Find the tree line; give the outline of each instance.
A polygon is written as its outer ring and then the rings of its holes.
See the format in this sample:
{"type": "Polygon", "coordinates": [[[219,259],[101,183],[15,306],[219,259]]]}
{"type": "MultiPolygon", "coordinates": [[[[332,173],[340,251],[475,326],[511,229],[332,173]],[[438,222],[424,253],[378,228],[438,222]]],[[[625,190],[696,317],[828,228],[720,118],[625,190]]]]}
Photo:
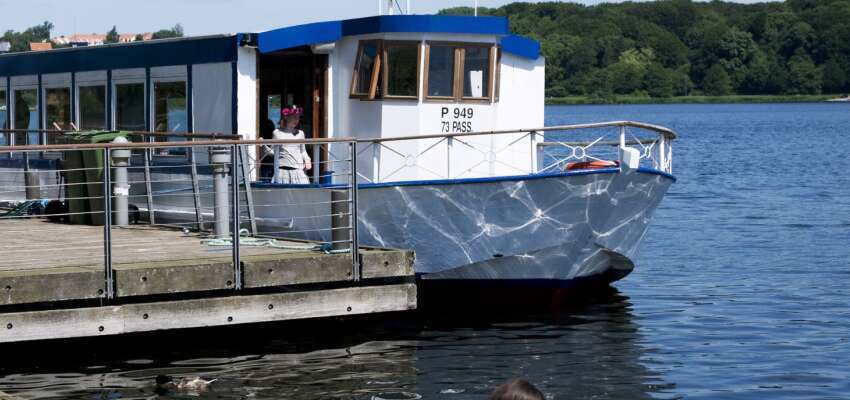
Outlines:
{"type": "MultiPolygon", "coordinates": [[[[505,16],[509,19],[512,32],[539,40],[546,62],[546,93],[548,97],[581,96],[608,98],[616,94],[660,97],[702,95],[750,94],[754,95],[837,94],[850,92],[850,0],[788,0],[784,2],[745,4],[717,1],[664,0],[652,2],[607,3],[591,6],[559,2],[537,3],[514,3],[497,8],[479,8],[479,15],[505,16]]],[[[474,11],[466,6],[442,10],[441,15],[470,15],[474,11]]]]}
{"type": "MultiPolygon", "coordinates": [[[[0,36],[0,41],[5,41],[10,43],[10,52],[16,52],[29,51],[29,44],[35,42],[51,42],[51,32],[54,28],[54,23],[46,21],[41,24],[29,28],[23,31],[19,32],[12,30],[6,30],[2,36],[0,36]]],[[[180,23],[169,29],[162,29],[157,31],[152,34],[152,39],[161,39],[177,37],[183,37],[184,33],[180,23]]],[[[113,26],[106,34],[105,43],[119,43],[119,35],[117,27],[113,26]]],[[[53,43],[54,48],[66,47],[69,45],[61,45],[57,43],[53,43]]],[[[135,40],[143,40],[141,35],[137,35],[135,40]]]]}

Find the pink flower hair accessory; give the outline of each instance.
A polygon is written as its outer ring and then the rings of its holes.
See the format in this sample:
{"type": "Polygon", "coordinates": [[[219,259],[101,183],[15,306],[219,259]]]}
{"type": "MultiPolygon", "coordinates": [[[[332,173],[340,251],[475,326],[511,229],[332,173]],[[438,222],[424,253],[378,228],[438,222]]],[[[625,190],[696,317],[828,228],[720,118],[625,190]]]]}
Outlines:
{"type": "Polygon", "coordinates": [[[298,116],[302,115],[304,111],[303,108],[292,105],[292,106],[284,108],[281,111],[282,116],[285,117],[298,116]]]}

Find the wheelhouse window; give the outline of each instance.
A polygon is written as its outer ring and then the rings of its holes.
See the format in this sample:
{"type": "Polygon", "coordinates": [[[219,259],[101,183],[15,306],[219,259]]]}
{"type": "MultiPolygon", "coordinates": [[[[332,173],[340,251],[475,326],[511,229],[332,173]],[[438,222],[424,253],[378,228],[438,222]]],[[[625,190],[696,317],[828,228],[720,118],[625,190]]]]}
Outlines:
{"type": "Polygon", "coordinates": [[[56,128],[65,130],[70,128],[71,119],[70,117],[71,107],[70,88],[45,88],[46,108],[46,129],[52,129],[56,128]]]}
{"type": "Polygon", "coordinates": [[[352,81],[351,98],[370,99],[403,99],[418,100],[419,88],[420,43],[413,41],[392,41],[371,40],[360,42],[357,53],[352,81]]]}
{"type": "Polygon", "coordinates": [[[456,58],[456,49],[452,46],[431,45],[428,50],[427,83],[427,96],[431,98],[445,98],[454,99],[454,94],[455,64],[456,58]]]}
{"type": "Polygon", "coordinates": [[[494,85],[499,71],[494,62],[496,51],[495,46],[490,44],[469,44],[429,43],[426,52],[426,99],[441,101],[490,101],[493,97],[494,85]]]}
{"type": "Polygon", "coordinates": [[[102,85],[94,86],[79,86],[78,91],[79,121],[80,129],[87,130],[102,130],[106,129],[106,87],[102,85]]]}
{"type": "Polygon", "coordinates": [[[15,143],[19,145],[30,144],[38,144],[39,133],[36,131],[38,128],[38,89],[26,89],[24,90],[16,90],[14,93],[14,118],[13,120],[15,129],[30,129],[34,130],[26,133],[15,133],[15,143]]]}
{"type": "Polygon", "coordinates": [[[115,84],[115,126],[116,130],[139,131],[145,130],[145,92],[144,83],[129,83],[125,84],[115,84]]]}

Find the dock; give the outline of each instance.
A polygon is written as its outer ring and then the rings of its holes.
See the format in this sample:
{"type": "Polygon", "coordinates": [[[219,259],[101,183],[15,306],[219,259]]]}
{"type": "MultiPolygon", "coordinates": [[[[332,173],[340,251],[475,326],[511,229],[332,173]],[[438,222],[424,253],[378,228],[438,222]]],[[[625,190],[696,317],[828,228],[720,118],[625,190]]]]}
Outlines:
{"type": "MultiPolygon", "coordinates": [[[[3,256],[0,260],[0,343],[33,340],[108,335],[169,329],[213,326],[406,310],[416,307],[416,287],[410,283],[346,286],[353,281],[349,255],[295,249],[305,245],[300,242],[276,241],[297,250],[242,246],[243,295],[234,296],[234,279],[229,246],[219,247],[202,243],[201,237],[176,230],[149,228],[115,228],[112,234],[115,298],[122,300],[105,306],[39,309],[32,311],[15,311],[34,304],[95,301],[103,298],[103,256],[99,242],[103,227],[57,224],[40,218],[0,221],[5,239],[0,248],[3,256]],[[297,290],[300,285],[329,284],[330,289],[297,290]],[[287,288],[278,292],[268,292],[270,288],[287,288]]],[[[363,280],[406,277],[413,275],[412,252],[400,250],[364,249],[360,251],[363,280]]]]}
{"type": "MultiPolygon", "coordinates": [[[[49,340],[171,330],[404,311],[417,308],[413,251],[360,246],[357,240],[357,186],[350,174],[348,184],[338,184],[327,191],[327,200],[308,204],[279,202],[258,204],[251,197],[252,177],[241,161],[247,159],[247,148],[259,143],[208,142],[130,143],[123,141],[103,144],[45,145],[0,148],[0,155],[25,167],[0,169],[0,202],[7,210],[0,210],[0,343],[49,340]],[[210,155],[202,165],[193,157],[180,159],[192,163],[188,173],[156,174],[157,160],[149,164],[142,153],[133,158],[131,151],[149,152],[156,148],[182,147],[210,155]],[[301,213],[295,218],[311,220],[310,230],[277,227],[265,234],[255,219],[255,207],[301,213]],[[186,190],[190,212],[182,214],[169,211],[181,207],[168,204],[176,190],[186,190]],[[48,206],[27,206],[61,201],[63,209],[51,211],[48,206]],[[111,162],[108,169],[90,155],[98,153],[111,162]],[[149,188],[167,179],[169,187],[158,192],[149,188]],[[38,164],[38,157],[52,157],[60,162],[38,164]],[[131,207],[144,210],[132,218],[131,207]],[[130,195],[131,191],[144,190],[141,195],[130,195]],[[145,173],[128,174],[134,168],[145,173]]],[[[316,148],[330,143],[311,142],[316,148]]]]}

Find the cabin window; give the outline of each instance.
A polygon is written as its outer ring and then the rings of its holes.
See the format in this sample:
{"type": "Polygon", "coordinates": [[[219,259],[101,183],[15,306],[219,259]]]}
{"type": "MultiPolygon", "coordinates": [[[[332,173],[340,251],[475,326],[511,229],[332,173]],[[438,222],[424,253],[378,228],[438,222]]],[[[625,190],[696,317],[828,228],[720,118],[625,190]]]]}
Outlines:
{"type": "Polygon", "coordinates": [[[364,97],[375,98],[377,90],[376,86],[377,84],[378,72],[380,68],[380,62],[381,41],[365,41],[360,43],[357,54],[357,58],[355,70],[353,77],[352,90],[351,95],[355,97],[364,97]]]}
{"type": "Polygon", "coordinates": [[[447,46],[433,45],[429,47],[427,85],[427,96],[433,98],[454,98],[454,87],[456,52],[454,46],[447,46]]]}
{"type": "Polygon", "coordinates": [[[115,84],[115,128],[118,130],[135,131],[141,131],[145,130],[145,87],[144,83],[129,83],[125,84],[115,84]]]}
{"type": "MultiPolygon", "coordinates": [[[[38,89],[27,89],[25,90],[16,90],[14,93],[14,118],[13,120],[15,129],[38,129],[38,89]]],[[[32,144],[38,144],[39,133],[35,131],[24,133],[15,133],[15,143],[19,145],[32,144]]]]}
{"type": "Polygon", "coordinates": [[[384,82],[383,88],[385,88],[384,98],[407,98],[418,99],[419,73],[419,59],[420,51],[418,42],[385,42],[383,54],[384,60],[383,76],[384,82]]]}
{"type": "Polygon", "coordinates": [[[405,99],[418,100],[419,90],[420,43],[413,41],[392,41],[371,40],[360,42],[358,49],[352,81],[351,98],[370,99],[405,99]]]}
{"type": "Polygon", "coordinates": [[[430,100],[445,101],[491,101],[494,83],[499,78],[493,76],[499,73],[494,64],[495,46],[488,44],[467,44],[429,43],[426,52],[426,98],[430,100]]]}
{"type": "Polygon", "coordinates": [[[154,131],[159,132],[186,132],[188,128],[187,107],[187,93],[186,84],[183,80],[174,82],[156,82],[154,86],[155,99],[154,103],[155,117],[154,131]]]}
{"type": "Polygon", "coordinates": [[[102,130],[106,129],[106,87],[101,84],[96,86],[80,86],[78,89],[79,121],[80,129],[87,130],[102,130]]]}
{"type": "Polygon", "coordinates": [[[70,88],[45,88],[46,108],[46,129],[54,129],[56,128],[65,130],[70,128],[71,119],[70,116],[71,109],[70,88]]]}

